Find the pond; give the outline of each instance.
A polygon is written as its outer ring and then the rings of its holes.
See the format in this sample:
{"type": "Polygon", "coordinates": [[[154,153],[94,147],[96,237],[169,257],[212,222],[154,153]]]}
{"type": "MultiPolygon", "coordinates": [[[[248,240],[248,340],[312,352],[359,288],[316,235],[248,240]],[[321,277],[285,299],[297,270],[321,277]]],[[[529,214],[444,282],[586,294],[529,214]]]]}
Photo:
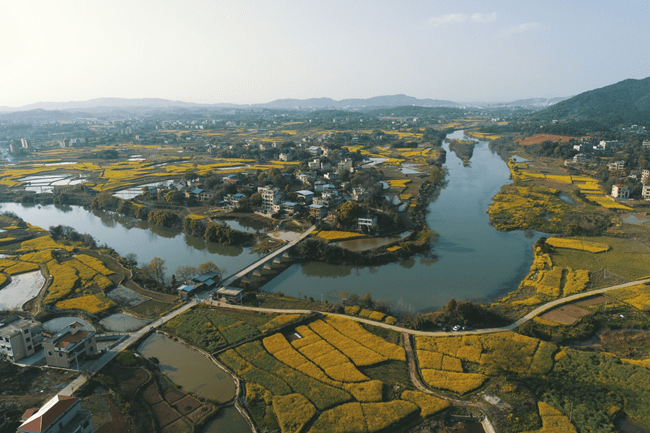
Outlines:
{"type": "Polygon", "coordinates": [[[230,406],[221,409],[215,418],[208,423],[202,431],[202,433],[219,433],[223,432],[234,433],[250,433],[251,429],[248,423],[235,407],[230,406]]]}
{"type": "MultiPolygon", "coordinates": [[[[516,288],[531,266],[533,257],[531,246],[542,233],[516,231],[505,233],[499,232],[489,224],[489,217],[486,211],[493,197],[503,185],[511,182],[508,167],[497,154],[489,150],[487,141],[478,141],[469,167],[464,167],[462,161],[448,150],[448,144],[444,144],[447,155],[447,183],[428,207],[427,224],[440,237],[433,245],[434,257],[419,256],[397,263],[373,267],[340,266],[314,262],[296,263],[261,288],[267,292],[280,292],[288,295],[336,301],[338,293],[343,290],[361,295],[370,290],[374,299],[388,299],[396,311],[429,311],[446,304],[451,298],[484,301],[494,300],[516,288]]],[[[466,139],[462,130],[447,136],[452,139],[466,139]]]]}
{"type": "Polygon", "coordinates": [[[149,321],[132,317],[125,314],[118,313],[120,314],[113,314],[103,319],[99,322],[108,332],[132,332],[142,328],[149,323],[149,321]]]}
{"type": "Polygon", "coordinates": [[[22,309],[23,305],[38,295],[45,283],[45,279],[39,270],[32,272],[11,276],[11,282],[6,286],[0,290],[0,311],[5,311],[15,309],[22,309]]]}
{"type": "Polygon", "coordinates": [[[223,403],[227,402],[235,396],[236,388],[234,379],[225,371],[198,351],[180,342],[174,340],[164,335],[155,333],[150,336],[138,347],[138,351],[146,358],[155,357],[160,361],[159,368],[171,381],[180,386],[184,391],[193,393],[200,397],[223,403]]]}
{"type": "Polygon", "coordinates": [[[56,334],[57,333],[69,325],[74,322],[79,322],[85,326],[93,326],[85,320],[80,317],[74,316],[66,316],[62,317],[58,317],[47,321],[42,324],[42,329],[52,334],[56,334]]]}

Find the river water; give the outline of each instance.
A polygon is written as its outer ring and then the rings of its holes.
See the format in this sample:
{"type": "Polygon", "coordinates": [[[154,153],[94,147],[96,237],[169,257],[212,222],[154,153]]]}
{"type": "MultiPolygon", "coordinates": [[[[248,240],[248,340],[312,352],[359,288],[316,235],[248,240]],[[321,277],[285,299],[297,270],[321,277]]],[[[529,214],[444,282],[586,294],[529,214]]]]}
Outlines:
{"type": "MultiPolygon", "coordinates": [[[[492,300],[515,289],[532,264],[531,244],[539,237],[540,233],[516,231],[502,234],[490,226],[486,209],[502,185],[510,182],[508,167],[497,155],[489,150],[487,142],[481,141],[476,145],[470,166],[464,167],[461,160],[444,145],[447,152],[447,184],[429,205],[427,221],[431,229],[441,235],[432,247],[436,258],[416,257],[397,263],[374,267],[352,267],[313,262],[294,264],[264,286],[262,290],[335,301],[342,290],[361,295],[370,290],[374,299],[389,299],[396,311],[427,311],[444,305],[451,299],[492,300]]],[[[89,233],[101,244],[107,244],[121,254],[135,253],[141,266],[156,256],[165,260],[168,278],[181,265],[198,265],[210,260],[226,270],[226,275],[236,272],[257,260],[260,256],[249,248],[231,247],[213,243],[109,212],[88,211],[79,206],[35,205],[2,203],[0,211],[12,211],[28,222],[46,228],[61,224],[71,226],[81,233],[89,233]]],[[[456,131],[447,138],[466,139],[462,131],[456,131]]],[[[240,229],[244,226],[229,220],[227,223],[240,229]]]]}
{"type": "MultiPolygon", "coordinates": [[[[452,297],[457,299],[492,300],[515,289],[528,271],[533,259],[531,246],[541,233],[516,231],[505,233],[499,232],[490,225],[487,210],[492,198],[503,185],[511,182],[508,168],[498,155],[489,150],[487,141],[481,141],[476,145],[470,166],[464,167],[462,161],[444,145],[447,155],[447,184],[428,208],[427,222],[430,228],[441,236],[432,248],[438,260],[422,257],[414,258],[398,263],[374,267],[359,267],[332,265],[315,262],[293,265],[264,286],[263,290],[297,296],[305,296],[334,301],[341,290],[361,295],[370,290],[374,299],[387,299],[399,310],[424,311],[445,305],[452,297]]],[[[461,130],[447,136],[452,139],[467,139],[461,130]]]]}
{"type": "Polygon", "coordinates": [[[169,279],[179,266],[188,265],[194,266],[211,261],[226,270],[225,274],[234,273],[257,260],[261,255],[251,251],[251,248],[228,246],[210,242],[165,228],[152,226],[148,223],[111,212],[95,211],[88,211],[79,206],[43,205],[26,205],[14,203],[1,203],[0,212],[11,211],[30,223],[47,229],[51,226],[64,225],[72,227],[80,233],[87,233],[93,236],[99,245],[106,244],[114,249],[122,256],[131,253],[136,253],[140,267],[155,257],[164,258],[167,269],[166,275],[169,279]]]}

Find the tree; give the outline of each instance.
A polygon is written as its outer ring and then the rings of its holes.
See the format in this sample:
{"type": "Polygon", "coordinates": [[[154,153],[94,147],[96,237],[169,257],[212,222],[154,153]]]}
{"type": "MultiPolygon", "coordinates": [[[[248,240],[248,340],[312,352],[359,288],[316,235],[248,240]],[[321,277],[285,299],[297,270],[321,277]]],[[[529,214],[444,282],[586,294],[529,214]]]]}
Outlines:
{"type": "Polygon", "coordinates": [[[220,268],[214,263],[210,261],[209,261],[199,265],[198,270],[199,273],[212,272],[216,272],[219,276],[220,279],[225,270],[220,268]]]}
{"type": "Polygon", "coordinates": [[[133,266],[136,266],[138,258],[137,259],[137,254],[133,253],[127,253],[124,257],[127,262],[133,266]]]}
{"type": "Polygon", "coordinates": [[[165,275],[166,268],[164,260],[158,257],[154,257],[144,268],[143,271],[152,279],[162,285],[166,284],[165,283],[164,279],[165,275]]]}
{"type": "Polygon", "coordinates": [[[188,280],[199,273],[197,267],[186,265],[177,268],[176,273],[178,276],[182,281],[186,281],[188,280]]]}

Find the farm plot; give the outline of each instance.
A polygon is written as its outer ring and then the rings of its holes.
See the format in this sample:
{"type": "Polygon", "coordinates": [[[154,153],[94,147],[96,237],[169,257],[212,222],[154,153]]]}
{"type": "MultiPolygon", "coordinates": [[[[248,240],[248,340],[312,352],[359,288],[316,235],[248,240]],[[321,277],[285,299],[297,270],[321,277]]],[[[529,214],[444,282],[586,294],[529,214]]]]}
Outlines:
{"type": "Polygon", "coordinates": [[[541,319],[563,324],[568,325],[576,323],[583,317],[593,313],[592,312],[576,305],[565,305],[550,311],[540,316],[541,319]]]}
{"type": "Polygon", "coordinates": [[[263,315],[252,313],[240,312],[223,309],[198,308],[187,311],[165,324],[165,329],[169,332],[176,335],[193,344],[209,352],[214,352],[218,350],[292,321],[299,319],[300,315],[263,315]]]}
{"type": "Polygon", "coordinates": [[[422,377],[426,383],[432,387],[462,394],[472,391],[482,386],[487,379],[501,370],[509,370],[521,374],[541,374],[550,370],[553,364],[552,355],[557,349],[555,345],[510,332],[492,334],[439,337],[416,336],[416,353],[422,377]],[[517,363],[506,365],[508,361],[495,358],[496,354],[502,353],[507,350],[508,356],[517,358],[517,363]]]}
{"type": "Polygon", "coordinates": [[[296,328],[300,338],[289,341],[280,332],[264,338],[262,342],[251,342],[219,354],[220,361],[246,381],[248,404],[255,409],[251,411],[258,422],[268,426],[268,414],[265,419],[262,414],[274,413],[279,429],[283,432],[302,432],[311,422],[311,426],[307,431],[311,433],[345,431],[377,432],[385,431],[412,417],[428,417],[448,407],[448,403],[417,391],[400,391],[393,397],[386,397],[384,391],[387,385],[380,380],[367,378],[358,367],[383,364],[390,360],[405,360],[405,354],[403,349],[367,331],[353,321],[338,317],[326,316],[325,320],[318,320],[296,328]]]}

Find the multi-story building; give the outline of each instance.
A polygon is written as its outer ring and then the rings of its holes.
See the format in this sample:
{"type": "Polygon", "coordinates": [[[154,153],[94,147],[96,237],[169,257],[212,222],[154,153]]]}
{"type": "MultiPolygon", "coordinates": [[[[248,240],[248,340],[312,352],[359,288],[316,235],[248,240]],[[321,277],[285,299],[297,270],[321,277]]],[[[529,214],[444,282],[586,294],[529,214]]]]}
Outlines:
{"type": "Polygon", "coordinates": [[[28,149],[29,147],[29,142],[28,140],[23,138],[22,140],[21,138],[21,147],[25,149],[28,149]]]}
{"type": "Polygon", "coordinates": [[[38,410],[32,409],[28,410],[23,416],[23,422],[16,431],[18,433],[94,433],[92,422],[92,413],[83,411],[81,407],[81,401],[76,397],[60,395],[56,395],[42,407],[38,410]]]}
{"type": "Polygon", "coordinates": [[[629,194],[630,192],[628,187],[624,185],[620,184],[616,184],[611,187],[613,188],[612,189],[611,196],[616,199],[629,199],[629,194]]]}
{"type": "Polygon", "coordinates": [[[79,368],[79,360],[97,353],[97,346],[95,338],[96,331],[89,325],[85,325],[78,322],[73,322],[50,339],[44,341],[43,346],[45,353],[48,366],[67,368],[79,368]]]}
{"type": "Polygon", "coordinates": [[[16,317],[0,323],[0,354],[5,356],[10,360],[15,362],[35,354],[37,349],[40,349],[43,338],[41,326],[40,322],[30,318],[16,317]]]}
{"type": "Polygon", "coordinates": [[[650,200],[650,185],[646,185],[644,184],[642,188],[642,198],[645,200],[650,200]]]}
{"type": "Polygon", "coordinates": [[[262,212],[269,214],[272,213],[278,212],[282,209],[281,204],[284,199],[284,191],[283,191],[276,187],[270,187],[258,187],[258,191],[262,197],[262,212]]]}

